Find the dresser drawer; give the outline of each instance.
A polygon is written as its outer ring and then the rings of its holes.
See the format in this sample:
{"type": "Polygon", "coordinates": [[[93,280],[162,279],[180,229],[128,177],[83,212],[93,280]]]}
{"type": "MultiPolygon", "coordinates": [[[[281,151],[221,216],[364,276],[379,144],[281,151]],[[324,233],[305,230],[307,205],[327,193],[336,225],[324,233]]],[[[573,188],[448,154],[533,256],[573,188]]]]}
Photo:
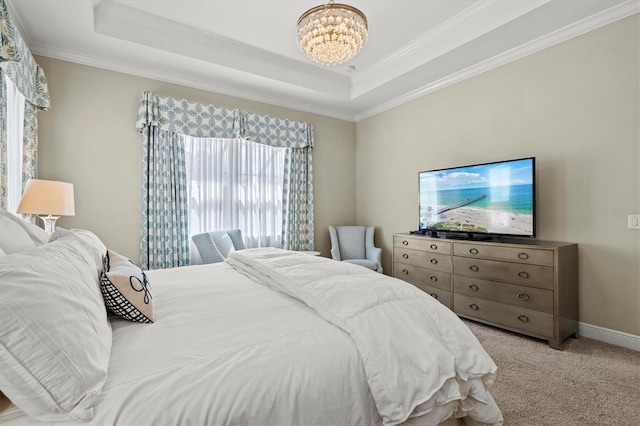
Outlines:
{"type": "Polygon", "coordinates": [[[449,309],[453,310],[453,301],[452,292],[426,285],[414,283],[411,283],[415,286],[426,293],[433,297],[444,305],[449,309]]]}
{"type": "Polygon", "coordinates": [[[460,242],[455,242],[453,245],[453,255],[459,256],[488,259],[502,260],[541,265],[554,266],[554,252],[550,250],[539,249],[526,247],[507,247],[496,245],[488,245],[460,242]]]}
{"type": "Polygon", "coordinates": [[[451,292],[451,274],[449,273],[402,263],[398,262],[394,262],[394,277],[407,281],[414,284],[420,284],[443,289],[451,292]]]}
{"type": "Polygon", "coordinates": [[[451,242],[445,241],[439,241],[431,239],[416,237],[410,238],[396,235],[394,238],[394,247],[405,248],[422,251],[425,251],[450,255],[451,251],[451,242]]]}
{"type": "Polygon", "coordinates": [[[460,315],[487,321],[540,336],[550,338],[554,338],[553,325],[553,314],[540,312],[522,308],[456,294],[454,300],[454,312],[460,315]]]}
{"type": "Polygon", "coordinates": [[[553,289],[554,285],[554,268],[550,266],[544,266],[498,261],[453,256],[453,271],[455,275],[460,275],[502,281],[527,286],[542,288],[553,289]]]}
{"type": "Polygon", "coordinates": [[[430,252],[412,250],[399,247],[394,247],[394,261],[416,266],[425,267],[434,270],[451,273],[451,256],[447,254],[441,254],[430,252]]]}
{"type": "Polygon", "coordinates": [[[506,304],[548,313],[553,313],[554,303],[553,297],[554,293],[550,290],[521,286],[456,275],[454,278],[454,293],[465,295],[475,298],[479,298],[506,304]]]}

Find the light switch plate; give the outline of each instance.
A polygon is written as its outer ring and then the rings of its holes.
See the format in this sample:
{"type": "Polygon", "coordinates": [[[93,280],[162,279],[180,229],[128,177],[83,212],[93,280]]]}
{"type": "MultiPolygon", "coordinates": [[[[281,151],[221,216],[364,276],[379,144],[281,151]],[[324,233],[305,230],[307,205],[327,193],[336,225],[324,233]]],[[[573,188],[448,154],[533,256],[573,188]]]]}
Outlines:
{"type": "Polygon", "coordinates": [[[628,229],[640,229],[640,215],[636,214],[629,214],[628,217],[628,229]]]}

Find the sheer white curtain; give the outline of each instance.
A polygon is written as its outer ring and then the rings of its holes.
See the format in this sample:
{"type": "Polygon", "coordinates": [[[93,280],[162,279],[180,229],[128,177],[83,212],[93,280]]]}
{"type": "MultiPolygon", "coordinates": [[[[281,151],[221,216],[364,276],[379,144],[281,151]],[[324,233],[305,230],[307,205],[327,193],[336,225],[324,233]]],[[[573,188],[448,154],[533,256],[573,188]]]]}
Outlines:
{"type": "Polygon", "coordinates": [[[282,236],[282,204],[284,165],[286,148],[279,148],[240,139],[199,138],[184,136],[185,146],[185,158],[187,178],[187,192],[189,207],[189,235],[216,230],[233,229],[241,229],[247,247],[280,247],[282,236]]]}
{"type": "Polygon", "coordinates": [[[23,141],[24,119],[25,98],[18,90],[6,74],[3,74],[6,84],[7,106],[7,203],[7,210],[15,214],[22,196],[22,187],[23,141]]]}

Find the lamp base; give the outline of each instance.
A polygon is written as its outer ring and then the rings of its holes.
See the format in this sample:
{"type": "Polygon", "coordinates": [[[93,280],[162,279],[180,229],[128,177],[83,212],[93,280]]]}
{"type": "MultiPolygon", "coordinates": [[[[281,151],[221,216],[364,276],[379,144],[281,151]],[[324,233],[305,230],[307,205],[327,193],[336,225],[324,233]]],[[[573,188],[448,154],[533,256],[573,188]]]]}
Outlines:
{"type": "Polygon", "coordinates": [[[55,224],[59,216],[55,216],[50,215],[46,216],[39,216],[42,221],[43,221],[44,225],[44,230],[50,235],[54,233],[55,229],[55,224]]]}

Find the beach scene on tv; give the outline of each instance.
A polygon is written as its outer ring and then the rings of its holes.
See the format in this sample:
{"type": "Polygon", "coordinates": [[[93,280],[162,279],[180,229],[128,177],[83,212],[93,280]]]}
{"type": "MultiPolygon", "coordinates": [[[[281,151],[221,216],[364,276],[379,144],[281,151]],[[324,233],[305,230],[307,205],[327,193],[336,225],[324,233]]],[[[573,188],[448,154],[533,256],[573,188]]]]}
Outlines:
{"type": "Polygon", "coordinates": [[[533,164],[532,158],[513,161],[425,172],[419,174],[420,204],[420,229],[424,229],[444,232],[451,231],[481,234],[485,233],[533,236],[534,221],[533,164]]]}

